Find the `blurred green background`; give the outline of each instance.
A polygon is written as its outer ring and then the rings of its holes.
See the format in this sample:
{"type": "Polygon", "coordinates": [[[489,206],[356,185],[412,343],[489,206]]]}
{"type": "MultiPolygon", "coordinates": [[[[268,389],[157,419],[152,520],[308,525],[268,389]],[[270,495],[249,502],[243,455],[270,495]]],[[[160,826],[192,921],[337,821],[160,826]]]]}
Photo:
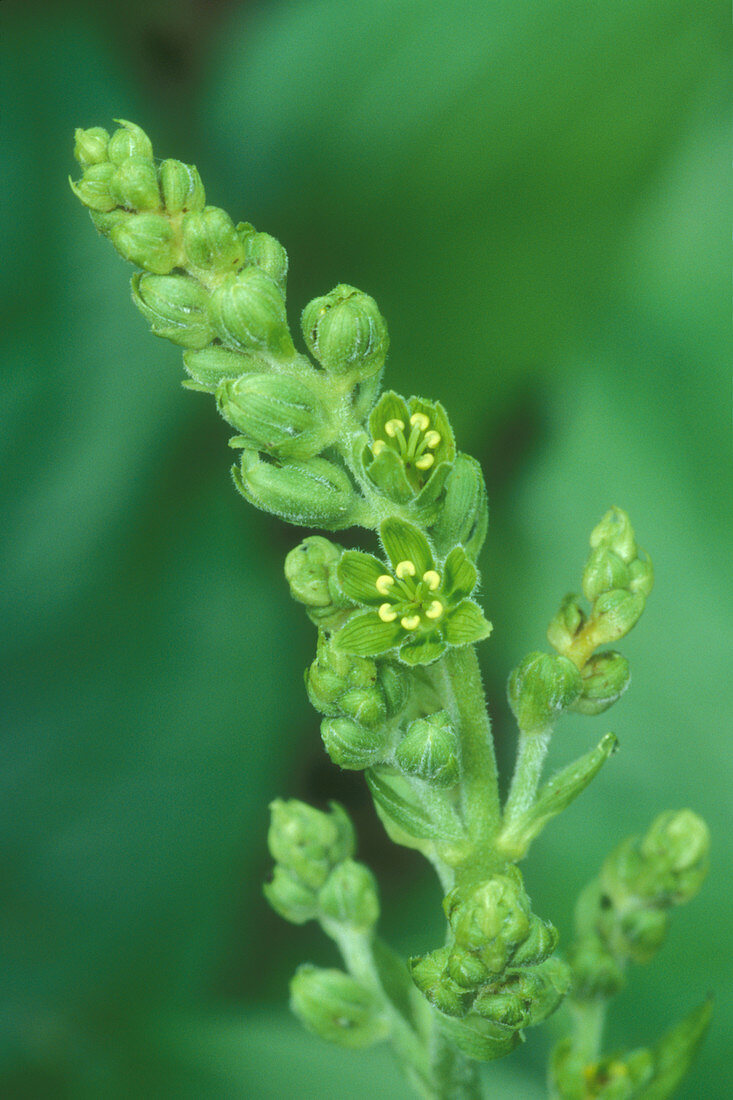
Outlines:
{"type": "MultiPolygon", "coordinates": [[[[665,808],[689,806],[707,817],[714,834],[713,872],[699,899],[677,914],[667,947],[648,968],[635,970],[610,1019],[609,1046],[642,1046],[713,989],[717,1016],[683,1097],[730,1096],[730,682],[728,490],[728,5],[701,0],[307,0],[17,4],[0,5],[3,233],[2,644],[0,1096],[38,1100],[402,1097],[407,1093],[385,1049],[348,1056],[303,1033],[287,1012],[287,979],[300,960],[334,965],[330,946],[311,928],[290,928],[265,907],[267,803],[277,795],[344,800],[357,821],[361,852],[382,883],[385,935],[406,954],[434,945],[440,927],[439,890],[417,856],[387,843],[358,776],[338,772],[326,759],[301,681],[315,643],[312,629],[287,594],[280,563],[300,534],[246,507],[230,485],[227,431],[206,397],[181,390],[180,352],[151,336],[128,298],[129,269],[97,235],[68,188],[73,129],[129,117],[149,131],[158,154],[198,163],[210,201],[280,237],[291,255],[289,298],[294,324],[306,300],[345,280],[375,295],[391,327],[390,386],[439,398],[449,407],[461,447],[482,459],[493,505],[489,544],[482,559],[484,603],[496,629],[481,653],[504,768],[510,767],[514,736],[503,693],[507,674],[527,650],[544,646],[544,627],[564,592],[577,585],[590,529],[611,503],[626,508],[655,562],[658,584],[643,621],[625,644],[635,684],[608,718],[567,720],[557,733],[551,764],[567,762],[612,727],[623,748],[585,796],[538,842],[525,871],[535,908],[569,935],[573,898],[611,846],[665,808]]],[[[549,1035],[530,1033],[522,1050],[487,1070],[491,1097],[541,1098],[549,1035]]]]}

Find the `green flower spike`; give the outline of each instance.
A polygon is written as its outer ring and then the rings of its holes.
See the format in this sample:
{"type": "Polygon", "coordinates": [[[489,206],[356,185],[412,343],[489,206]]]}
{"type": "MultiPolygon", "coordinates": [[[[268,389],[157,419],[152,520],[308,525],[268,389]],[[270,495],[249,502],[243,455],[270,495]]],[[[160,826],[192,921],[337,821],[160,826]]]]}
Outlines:
{"type": "Polygon", "coordinates": [[[344,594],[356,603],[371,609],[353,616],[335,635],[335,643],[342,651],[361,656],[373,656],[397,649],[400,660],[409,665],[428,664],[442,655],[449,646],[462,646],[486,638],[492,629],[480,608],[470,597],[478,582],[477,570],[461,546],[453,547],[443,563],[437,563],[426,537],[415,526],[395,518],[388,518],[381,526],[380,535],[390,563],[388,570],[375,556],[357,551],[346,551],[339,564],[337,575],[344,594]]]}
{"type": "Polygon", "coordinates": [[[453,432],[443,407],[438,403],[430,403],[412,396],[408,401],[392,391],[384,393],[370,415],[369,422],[372,440],[367,452],[365,463],[368,476],[391,499],[399,503],[405,503],[416,498],[416,505],[435,502],[442,489],[456,454],[453,432]]]}

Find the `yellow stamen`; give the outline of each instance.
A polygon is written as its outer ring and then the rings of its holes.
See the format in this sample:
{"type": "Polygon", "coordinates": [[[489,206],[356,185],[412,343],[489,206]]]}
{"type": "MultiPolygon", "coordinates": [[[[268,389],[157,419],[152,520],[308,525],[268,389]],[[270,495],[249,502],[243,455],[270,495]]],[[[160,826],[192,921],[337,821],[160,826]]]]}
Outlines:
{"type": "Polygon", "coordinates": [[[425,454],[414,463],[417,469],[424,470],[429,469],[433,464],[435,460],[433,454],[425,454]]]}
{"type": "Polygon", "coordinates": [[[425,444],[431,449],[435,449],[441,441],[441,437],[440,433],[434,430],[425,433],[425,444]]]}
{"type": "Polygon", "coordinates": [[[397,618],[397,614],[393,609],[389,603],[383,603],[378,610],[378,615],[383,622],[392,622],[397,618]]]}
{"type": "Polygon", "coordinates": [[[395,573],[398,579],[403,580],[407,577],[415,577],[417,570],[413,562],[408,560],[400,561],[395,568],[395,573]]]}
{"type": "Polygon", "coordinates": [[[404,429],[404,422],[398,418],[393,418],[386,422],[384,429],[386,433],[390,438],[394,438],[396,436],[397,432],[404,429]]]}
{"type": "Polygon", "coordinates": [[[394,578],[389,575],[380,575],[375,582],[375,587],[378,593],[387,596],[395,583],[394,578]]]}
{"type": "Polygon", "coordinates": [[[425,431],[429,426],[430,422],[428,417],[424,413],[416,412],[410,418],[410,425],[414,427],[418,427],[420,431],[425,431]]]}
{"type": "Polygon", "coordinates": [[[438,600],[434,600],[430,605],[430,606],[425,612],[427,618],[432,619],[438,619],[442,614],[444,609],[442,602],[438,600]]]}
{"type": "Polygon", "coordinates": [[[400,621],[403,628],[408,631],[412,631],[418,627],[420,623],[420,617],[417,613],[416,615],[403,617],[400,621]]]}
{"type": "Polygon", "coordinates": [[[434,570],[428,570],[423,575],[423,581],[427,583],[428,587],[431,591],[435,591],[439,587],[441,579],[439,573],[434,570]]]}
{"type": "Polygon", "coordinates": [[[379,455],[387,446],[384,440],[378,440],[373,443],[371,448],[372,452],[375,457],[379,455]]]}

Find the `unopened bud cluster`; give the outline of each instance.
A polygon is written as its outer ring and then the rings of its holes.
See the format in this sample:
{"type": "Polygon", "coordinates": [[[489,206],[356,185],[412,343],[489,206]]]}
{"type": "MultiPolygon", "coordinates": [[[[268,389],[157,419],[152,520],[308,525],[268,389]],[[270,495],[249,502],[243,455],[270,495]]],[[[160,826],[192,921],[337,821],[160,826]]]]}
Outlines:
{"type": "Polygon", "coordinates": [[[643,837],[628,837],[607,858],[597,879],[588,886],[580,898],[576,915],[579,937],[572,954],[574,995],[582,999],[605,998],[618,991],[623,983],[623,965],[628,960],[640,963],[648,962],[663,944],[669,925],[669,909],[693,899],[701,888],[708,871],[710,838],[706,823],[690,810],[666,811],[656,819],[643,837]]]}
{"type": "Polygon", "coordinates": [[[520,1039],[521,1030],[542,1021],[558,1007],[570,983],[566,966],[551,956],[558,942],[555,928],[533,915],[519,869],[509,864],[503,872],[469,887],[456,887],[443,901],[452,940],[444,947],[410,961],[412,979],[431,1004],[445,1017],[442,1025],[447,1034],[471,1057],[490,1061],[512,1049],[520,1039]]]}

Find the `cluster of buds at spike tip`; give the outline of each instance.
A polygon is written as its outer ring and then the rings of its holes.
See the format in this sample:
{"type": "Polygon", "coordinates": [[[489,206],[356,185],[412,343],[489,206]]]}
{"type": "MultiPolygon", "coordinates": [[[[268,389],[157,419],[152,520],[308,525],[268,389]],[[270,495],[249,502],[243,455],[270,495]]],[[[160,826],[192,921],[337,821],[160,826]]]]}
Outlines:
{"type": "Polygon", "coordinates": [[[357,551],[345,551],[338,568],[338,576],[344,595],[368,610],[353,615],[334,637],[335,644],[345,652],[363,656],[372,656],[396,651],[400,660],[408,665],[428,664],[442,655],[449,646],[462,646],[487,637],[492,628],[471,596],[478,583],[477,569],[461,546],[453,548],[443,562],[437,561],[429,542],[419,529],[401,519],[389,518],[381,524],[380,535],[389,563],[388,567],[374,556],[357,551]]]}
{"type": "Polygon", "coordinates": [[[389,1025],[374,994],[354,978],[340,970],[321,968],[305,963],[296,972],[291,982],[291,1009],[308,1030],[327,1041],[348,1049],[363,1049],[388,1037],[389,1025]]]}
{"type": "Polygon", "coordinates": [[[330,813],[324,813],[297,800],[285,801],[278,799],[271,804],[271,823],[268,835],[268,845],[275,864],[273,880],[264,887],[265,896],[275,910],[286,919],[294,923],[302,923],[318,916],[318,894],[326,883],[333,869],[343,862],[352,858],[355,850],[355,837],[350,818],[339,804],[330,803],[330,813]]]}
{"type": "Polygon", "coordinates": [[[643,963],[649,961],[663,944],[669,925],[669,909],[692,900],[700,890],[708,871],[710,838],[706,823],[690,810],[664,812],[656,819],[643,837],[633,836],[623,841],[605,860],[599,876],[588,885],[579,898],[576,910],[577,941],[571,951],[574,996],[581,1000],[603,999],[613,995],[623,986],[623,966],[628,961],[643,963]]]}
{"type": "Polygon", "coordinates": [[[431,403],[415,397],[406,400],[391,390],[382,395],[370,414],[369,421],[371,441],[368,445],[364,464],[368,477],[392,501],[399,504],[413,503],[420,516],[427,516],[429,510],[435,511],[435,505],[443,489],[456,454],[453,432],[444,409],[439,403],[431,403]]]}
{"type": "Polygon", "coordinates": [[[627,660],[614,651],[594,652],[599,647],[617,641],[628,633],[640,618],[653,585],[653,571],[650,559],[638,548],[628,516],[620,508],[611,508],[593,531],[590,538],[591,552],[583,574],[583,593],[591,605],[590,613],[586,613],[578,596],[568,595],[548,627],[547,637],[555,650],[572,661],[581,672],[581,690],[570,708],[580,713],[593,715],[601,713],[614,703],[626,689],[630,679],[627,660]]]}
{"type": "Polygon", "coordinates": [[[324,745],[333,762],[347,770],[359,770],[369,767],[383,759],[388,749],[391,733],[389,722],[400,713],[406,702],[409,690],[408,678],[401,667],[390,661],[376,661],[342,653],[322,631],[319,636],[317,657],[306,674],[306,684],[310,700],[314,707],[325,716],[321,729],[324,745]]]}

